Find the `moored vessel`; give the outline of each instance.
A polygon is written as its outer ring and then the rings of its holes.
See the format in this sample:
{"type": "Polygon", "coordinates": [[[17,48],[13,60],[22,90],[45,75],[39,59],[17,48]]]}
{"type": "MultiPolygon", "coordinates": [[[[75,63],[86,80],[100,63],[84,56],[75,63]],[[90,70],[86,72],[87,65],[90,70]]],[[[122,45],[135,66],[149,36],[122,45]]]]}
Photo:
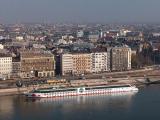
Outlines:
{"type": "Polygon", "coordinates": [[[111,85],[97,86],[83,87],[79,87],[63,88],[56,88],[40,89],[34,90],[28,93],[25,93],[26,96],[32,98],[41,98],[58,97],[73,96],[86,95],[99,94],[114,93],[123,92],[138,91],[138,88],[135,86],[133,86],[129,84],[125,85],[111,85]]]}

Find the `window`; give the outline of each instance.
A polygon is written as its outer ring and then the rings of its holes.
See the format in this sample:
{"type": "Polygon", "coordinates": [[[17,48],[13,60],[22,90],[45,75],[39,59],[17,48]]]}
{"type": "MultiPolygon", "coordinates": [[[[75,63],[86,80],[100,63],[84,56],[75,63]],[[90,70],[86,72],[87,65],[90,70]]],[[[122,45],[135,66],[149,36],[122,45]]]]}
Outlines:
{"type": "Polygon", "coordinates": [[[39,77],[42,77],[42,73],[39,73],[39,77]]]}

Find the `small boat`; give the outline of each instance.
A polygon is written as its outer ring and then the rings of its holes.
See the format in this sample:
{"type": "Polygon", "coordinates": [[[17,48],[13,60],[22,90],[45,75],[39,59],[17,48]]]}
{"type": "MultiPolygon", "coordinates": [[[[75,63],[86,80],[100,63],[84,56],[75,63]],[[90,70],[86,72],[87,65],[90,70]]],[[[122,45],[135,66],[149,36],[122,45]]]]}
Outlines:
{"type": "Polygon", "coordinates": [[[58,88],[40,89],[34,90],[30,92],[26,93],[25,94],[26,97],[35,98],[42,98],[57,97],[74,96],[85,95],[102,94],[110,93],[127,92],[134,91],[138,91],[138,88],[135,86],[129,85],[131,84],[127,84],[125,85],[112,85],[96,86],[85,87],[81,87],[73,88],[75,87],[69,88],[58,88]]]}

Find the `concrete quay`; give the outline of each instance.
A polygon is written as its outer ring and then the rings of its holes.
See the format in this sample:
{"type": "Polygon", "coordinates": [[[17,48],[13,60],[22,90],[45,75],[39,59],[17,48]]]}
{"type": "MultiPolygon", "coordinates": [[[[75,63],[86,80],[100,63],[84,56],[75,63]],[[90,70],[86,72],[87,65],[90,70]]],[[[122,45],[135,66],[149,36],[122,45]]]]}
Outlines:
{"type": "Polygon", "coordinates": [[[0,89],[0,96],[14,95],[22,94],[28,90],[25,88],[10,88],[8,89],[0,89]]]}

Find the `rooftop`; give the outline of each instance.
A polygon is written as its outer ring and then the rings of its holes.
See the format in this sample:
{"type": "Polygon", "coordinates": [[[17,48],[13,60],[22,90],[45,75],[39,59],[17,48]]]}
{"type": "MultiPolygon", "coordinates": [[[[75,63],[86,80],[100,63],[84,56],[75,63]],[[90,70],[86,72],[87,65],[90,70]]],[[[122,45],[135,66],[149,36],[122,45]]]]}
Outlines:
{"type": "Polygon", "coordinates": [[[11,55],[6,53],[0,53],[0,57],[11,57],[11,55]]]}
{"type": "Polygon", "coordinates": [[[23,58],[30,58],[43,57],[53,57],[53,54],[48,51],[39,50],[35,50],[31,49],[33,50],[24,50],[20,52],[20,56],[23,58]]]}

